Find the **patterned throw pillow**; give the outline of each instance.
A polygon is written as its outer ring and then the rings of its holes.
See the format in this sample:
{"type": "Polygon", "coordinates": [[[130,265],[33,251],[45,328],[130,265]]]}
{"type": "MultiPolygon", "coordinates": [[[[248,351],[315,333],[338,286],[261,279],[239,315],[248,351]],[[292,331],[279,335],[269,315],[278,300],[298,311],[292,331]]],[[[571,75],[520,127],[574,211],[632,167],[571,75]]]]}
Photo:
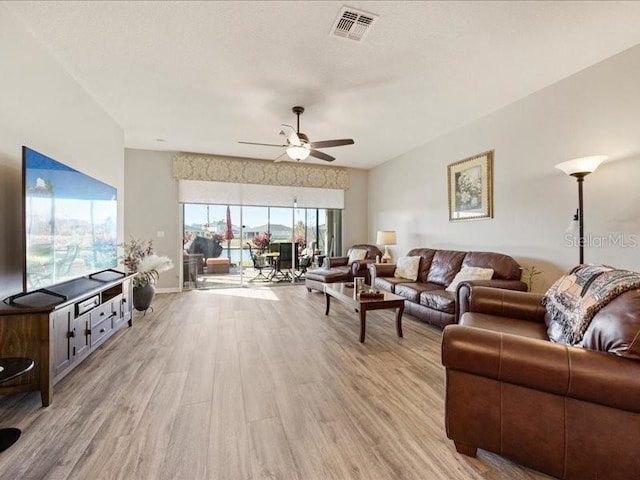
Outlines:
{"type": "Polygon", "coordinates": [[[351,249],[349,255],[348,265],[350,265],[356,261],[364,260],[365,259],[367,254],[367,250],[365,249],[351,249]]]}
{"type": "Polygon", "coordinates": [[[421,256],[408,256],[398,258],[396,265],[396,269],[394,273],[394,277],[408,279],[413,281],[417,280],[418,273],[420,261],[421,256]]]}
{"type": "Polygon", "coordinates": [[[489,268],[471,267],[463,267],[456,275],[450,285],[444,290],[454,293],[459,283],[466,281],[479,280],[489,280],[493,277],[494,270],[489,268]]]}

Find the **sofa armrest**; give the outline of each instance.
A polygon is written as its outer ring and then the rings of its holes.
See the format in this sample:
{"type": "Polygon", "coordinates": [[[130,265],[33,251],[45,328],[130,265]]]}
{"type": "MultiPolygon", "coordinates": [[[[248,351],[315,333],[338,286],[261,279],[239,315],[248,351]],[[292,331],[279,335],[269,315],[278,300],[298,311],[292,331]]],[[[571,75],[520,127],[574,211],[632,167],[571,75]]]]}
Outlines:
{"type": "Polygon", "coordinates": [[[640,413],[640,362],[619,357],[609,353],[557,344],[552,342],[460,325],[450,325],[444,328],[442,339],[442,362],[445,367],[494,380],[585,401],[640,413]]]}
{"type": "Polygon", "coordinates": [[[323,264],[324,268],[328,269],[333,267],[344,266],[348,265],[348,263],[349,257],[325,257],[323,264]]]}
{"type": "Polygon", "coordinates": [[[368,268],[369,264],[375,263],[375,260],[363,259],[365,260],[360,260],[354,261],[351,265],[351,272],[354,277],[359,276],[364,276],[369,279],[369,270],[368,268]]]}
{"type": "Polygon", "coordinates": [[[372,277],[393,277],[396,268],[396,264],[382,264],[372,263],[369,267],[372,277]]]}
{"type": "Polygon", "coordinates": [[[459,285],[457,291],[457,320],[466,312],[482,313],[505,317],[516,318],[530,321],[543,322],[546,311],[542,304],[542,294],[506,289],[502,286],[496,287],[507,282],[523,283],[518,281],[491,280],[485,281],[464,282],[459,285]],[[492,281],[491,286],[483,286],[492,281]]]}

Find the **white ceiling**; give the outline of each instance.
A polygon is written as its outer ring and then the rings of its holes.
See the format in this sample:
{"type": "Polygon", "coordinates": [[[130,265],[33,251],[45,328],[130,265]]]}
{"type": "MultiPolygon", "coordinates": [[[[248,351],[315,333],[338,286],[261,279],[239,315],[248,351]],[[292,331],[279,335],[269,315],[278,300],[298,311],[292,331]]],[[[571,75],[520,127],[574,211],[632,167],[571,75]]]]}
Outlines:
{"type": "MultiPolygon", "coordinates": [[[[45,45],[71,75],[96,99],[124,130],[127,148],[186,151],[243,157],[272,159],[281,154],[281,149],[238,144],[238,140],[280,144],[280,124],[296,122],[290,107],[298,104],[307,108],[301,119],[301,129],[312,141],[353,137],[355,145],[323,150],[337,158],[333,165],[368,169],[417,147],[640,42],[640,2],[479,2],[348,1],[346,5],[380,15],[363,42],[357,43],[328,35],[344,2],[317,1],[119,2],[45,2],[2,2],[45,45]]],[[[305,162],[326,164],[311,157],[305,162]]]]}

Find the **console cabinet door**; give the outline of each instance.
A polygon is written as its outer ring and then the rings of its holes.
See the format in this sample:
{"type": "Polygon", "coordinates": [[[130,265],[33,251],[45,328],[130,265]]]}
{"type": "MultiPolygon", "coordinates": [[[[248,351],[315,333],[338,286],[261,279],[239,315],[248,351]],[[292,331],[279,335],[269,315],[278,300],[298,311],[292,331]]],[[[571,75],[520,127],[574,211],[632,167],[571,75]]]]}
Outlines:
{"type": "Polygon", "coordinates": [[[89,353],[90,345],[90,313],[87,313],[73,320],[72,338],[74,347],[73,350],[74,362],[81,360],[89,353]]]}
{"type": "Polygon", "coordinates": [[[73,337],[72,339],[73,306],[69,306],[53,312],[50,317],[52,324],[52,332],[51,339],[53,351],[53,367],[54,377],[58,375],[69,367],[73,358],[73,337]]]}
{"type": "Polygon", "coordinates": [[[121,312],[121,322],[128,322],[131,326],[133,305],[132,301],[133,291],[132,281],[129,279],[122,283],[122,289],[121,312]]]}
{"type": "Polygon", "coordinates": [[[116,331],[120,328],[125,321],[125,314],[127,306],[127,300],[126,295],[122,294],[117,296],[112,300],[113,304],[112,308],[113,310],[113,330],[116,331]]]}

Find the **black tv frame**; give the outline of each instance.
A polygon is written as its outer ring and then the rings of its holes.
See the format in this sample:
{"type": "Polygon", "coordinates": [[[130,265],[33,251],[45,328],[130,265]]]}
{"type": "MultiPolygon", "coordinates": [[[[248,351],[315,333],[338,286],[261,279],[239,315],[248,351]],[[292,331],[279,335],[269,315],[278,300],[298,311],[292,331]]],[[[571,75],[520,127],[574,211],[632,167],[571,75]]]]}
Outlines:
{"type": "Polygon", "coordinates": [[[62,163],[32,148],[23,145],[21,149],[22,161],[22,210],[21,233],[22,272],[22,286],[23,292],[6,298],[2,302],[14,305],[13,301],[31,293],[38,293],[45,294],[57,297],[63,297],[59,302],[52,304],[54,305],[68,300],[63,296],[48,289],[49,288],[73,280],[83,278],[90,278],[94,275],[102,274],[107,271],[116,272],[124,276],[125,274],[109,268],[101,271],[97,271],[87,275],[68,279],[62,281],[57,284],[50,285],[46,287],[34,290],[28,290],[27,265],[27,237],[26,232],[27,190],[27,174],[26,149],[38,153],[59,163],[62,163]]]}

